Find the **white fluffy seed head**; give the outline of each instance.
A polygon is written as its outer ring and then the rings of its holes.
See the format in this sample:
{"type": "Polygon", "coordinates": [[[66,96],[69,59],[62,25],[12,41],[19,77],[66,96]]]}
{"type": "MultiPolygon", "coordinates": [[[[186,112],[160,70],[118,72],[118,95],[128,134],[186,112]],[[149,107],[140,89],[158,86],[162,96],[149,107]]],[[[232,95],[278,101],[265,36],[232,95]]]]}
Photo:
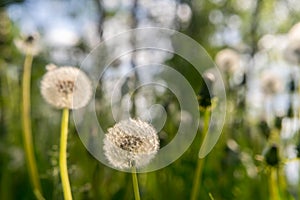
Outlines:
{"type": "Polygon", "coordinates": [[[267,95],[274,95],[283,90],[283,86],[282,81],[276,74],[268,72],[264,72],[261,77],[261,85],[263,93],[267,95]]]}
{"type": "Polygon", "coordinates": [[[38,33],[35,33],[35,34],[24,36],[22,36],[22,38],[15,39],[14,42],[16,46],[19,50],[21,52],[24,54],[30,54],[34,56],[38,54],[40,52],[41,48],[39,43],[39,39],[40,37],[38,33]]]}
{"type": "Polygon", "coordinates": [[[57,67],[52,64],[46,66],[47,72],[43,77],[41,83],[41,93],[46,102],[57,108],[62,109],[62,108],[77,109],[86,106],[90,100],[92,95],[92,88],[91,83],[89,79],[86,74],[79,69],[75,67],[65,66],[61,67],[57,67]]]}
{"type": "Polygon", "coordinates": [[[292,64],[299,65],[300,63],[300,22],[299,22],[292,27],[288,33],[288,43],[284,53],[284,56],[287,61],[292,64]]]}
{"type": "Polygon", "coordinates": [[[300,39],[298,40],[289,40],[289,42],[286,49],[285,48],[284,57],[289,63],[293,64],[298,65],[300,64],[300,39]]]}
{"type": "Polygon", "coordinates": [[[237,52],[231,49],[224,49],[217,53],[217,54],[215,58],[215,61],[218,67],[223,71],[227,73],[232,73],[236,71],[239,67],[240,63],[240,58],[237,52]]]}
{"type": "Polygon", "coordinates": [[[117,168],[122,169],[129,169],[132,167],[140,168],[147,165],[155,156],[159,149],[159,139],[156,130],[149,124],[138,119],[128,119],[120,122],[114,125],[114,127],[108,129],[108,132],[105,136],[103,149],[106,157],[110,164],[117,168]]]}
{"type": "Polygon", "coordinates": [[[300,40],[300,22],[296,23],[289,31],[288,34],[288,38],[291,40],[300,40]]]}

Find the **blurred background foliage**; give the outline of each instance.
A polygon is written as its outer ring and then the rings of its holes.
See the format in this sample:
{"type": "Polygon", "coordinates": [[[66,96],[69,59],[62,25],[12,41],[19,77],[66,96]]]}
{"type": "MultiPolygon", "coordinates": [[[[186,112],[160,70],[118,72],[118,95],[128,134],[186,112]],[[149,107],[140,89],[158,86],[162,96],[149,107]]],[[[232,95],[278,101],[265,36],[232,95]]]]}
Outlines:
{"type": "MultiPolygon", "coordinates": [[[[47,105],[40,95],[39,86],[41,78],[45,72],[45,65],[52,62],[59,65],[72,65],[79,66],[88,53],[100,42],[116,34],[131,28],[153,26],[175,29],[189,36],[202,45],[213,59],[221,49],[232,48],[239,56],[239,69],[232,72],[224,72],[224,80],[227,92],[227,117],[221,137],[213,150],[205,159],[198,199],[211,199],[210,194],[215,200],[250,199],[270,199],[269,182],[269,168],[278,168],[278,173],[281,199],[299,199],[299,160],[294,159],[299,155],[299,123],[297,115],[299,110],[298,89],[299,70],[296,63],[291,64],[285,60],[284,53],[289,44],[287,34],[292,26],[300,20],[300,2],[296,0],[252,0],[193,0],[189,1],[177,0],[91,0],[87,1],[65,0],[46,1],[38,0],[12,1],[0,0],[0,7],[0,199],[34,199],[27,172],[21,134],[20,106],[22,69],[24,57],[17,48],[14,41],[21,36],[39,32],[42,49],[40,53],[33,61],[31,92],[32,107],[31,111],[35,149],[45,199],[62,199],[58,162],[58,151],[60,123],[60,112],[47,105]],[[276,73],[280,78],[264,88],[264,79],[260,77],[266,69],[268,74],[276,73]],[[280,81],[282,90],[270,89],[280,81]]],[[[69,154],[68,163],[74,199],[133,199],[131,178],[130,174],[111,169],[96,160],[85,148],[76,132],[75,126],[71,121],[68,149],[69,154]]],[[[141,199],[189,199],[193,182],[201,139],[201,132],[203,125],[203,110],[199,109],[201,121],[198,133],[192,145],[180,158],[170,165],[155,172],[139,175],[141,199]]],[[[96,106],[101,125],[106,128],[111,127],[114,123],[107,96],[108,85],[122,76],[122,72],[143,63],[142,60],[154,59],[173,67],[186,77],[197,94],[206,87],[201,76],[183,59],[175,55],[165,55],[161,57],[149,54],[143,55],[134,52],[132,57],[116,60],[108,70],[108,75],[101,79],[96,92],[96,106]]],[[[163,95],[153,96],[155,102],[163,105],[168,115],[163,129],[160,133],[161,145],[166,145],[176,135],[179,109],[175,95],[165,91],[163,95]]],[[[136,82],[143,78],[138,72],[124,81],[121,93],[125,98],[130,92],[136,82]]],[[[143,112],[142,108],[132,103],[132,114],[143,112]]]]}

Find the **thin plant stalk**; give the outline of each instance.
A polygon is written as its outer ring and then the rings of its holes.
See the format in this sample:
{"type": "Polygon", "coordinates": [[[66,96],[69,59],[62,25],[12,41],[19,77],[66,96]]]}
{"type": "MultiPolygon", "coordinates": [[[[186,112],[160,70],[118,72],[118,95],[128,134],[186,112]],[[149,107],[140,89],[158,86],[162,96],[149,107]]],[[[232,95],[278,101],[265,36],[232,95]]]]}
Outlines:
{"type": "Polygon", "coordinates": [[[64,199],[67,200],[72,200],[72,195],[71,190],[68,173],[67,164],[67,145],[68,129],[69,115],[69,111],[68,107],[63,109],[61,125],[61,131],[60,146],[59,161],[60,173],[63,191],[64,199]]]}
{"type": "Polygon", "coordinates": [[[192,200],[196,200],[197,198],[197,194],[198,196],[199,189],[201,186],[202,173],[205,160],[206,159],[202,159],[198,158],[197,162],[196,173],[195,171],[195,176],[193,184],[191,199],[192,200]]]}
{"type": "MultiPolygon", "coordinates": [[[[202,159],[198,158],[197,163],[197,165],[194,178],[192,190],[191,196],[191,200],[196,200],[197,198],[198,192],[199,194],[199,189],[201,186],[202,175],[204,163],[205,163],[205,159],[204,158],[202,159]]],[[[206,135],[206,133],[208,129],[210,117],[210,109],[208,108],[206,108],[204,114],[204,124],[202,132],[202,137],[201,141],[203,142],[204,139],[206,135]]]]}
{"type": "Polygon", "coordinates": [[[269,194],[270,200],[281,200],[279,192],[277,176],[277,168],[271,167],[269,177],[269,194]]]}
{"type": "Polygon", "coordinates": [[[214,198],[212,194],[210,193],[209,192],[209,196],[211,200],[214,200],[214,198]]]}
{"type": "Polygon", "coordinates": [[[140,200],[140,197],[139,188],[137,176],[136,169],[135,167],[132,167],[132,174],[133,188],[134,192],[135,200],[140,200]]]}
{"type": "Polygon", "coordinates": [[[28,167],[28,168],[30,179],[32,183],[34,193],[37,199],[44,199],[42,195],[42,191],[37,168],[36,161],[34,153],[32,135],[31,122],[30,109],[30,94],[31,74],[31,70],[32,66],[33,56],[32,54],[28,53],[25,58],[23,73],[22,86],[22,121],[23,131],[22,133],[24,146],[25,150],[26,160],[28,167]]]}

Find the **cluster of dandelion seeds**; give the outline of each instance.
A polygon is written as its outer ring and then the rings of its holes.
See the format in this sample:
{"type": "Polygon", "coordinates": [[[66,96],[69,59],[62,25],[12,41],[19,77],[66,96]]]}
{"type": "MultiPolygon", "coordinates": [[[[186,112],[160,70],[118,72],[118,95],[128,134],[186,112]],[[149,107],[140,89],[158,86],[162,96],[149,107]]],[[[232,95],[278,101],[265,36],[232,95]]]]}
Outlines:
{"type": "Polygon", "coordinates": [[[66,66],[62,67],[58,67],[52,64],[46,66],[48,71],[44,76],[41,82],[41,93],[46,102],[57,108],[61,109],[63,108],[76,109],[81,108],[87,105],[92,95],[92,86],[90,81],[86,74],[79,69],[75,67],[66,66]]]}
{"type": "Polygon", "coordinates": [[[108,129],[108,132],[105,136],[103,149],[106,157],[110,164],[117,168],[122,169],[129,169],[132,167],[140,168],[147,165],[155,156],[159,149],[159,139],[156,130],[149,124],[138,119],[128,119],[120,122],[114,125],[114,127],[108,129]]]}

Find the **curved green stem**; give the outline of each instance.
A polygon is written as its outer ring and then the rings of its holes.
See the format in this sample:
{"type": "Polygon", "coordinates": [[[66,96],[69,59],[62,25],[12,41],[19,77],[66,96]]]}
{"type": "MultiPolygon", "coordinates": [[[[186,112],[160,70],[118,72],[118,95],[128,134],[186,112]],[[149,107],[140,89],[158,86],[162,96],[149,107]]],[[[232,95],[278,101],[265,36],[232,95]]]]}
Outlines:
{"type": "MultiPolygon", "coordinates": [[[[191,196],[191,200],[196,200],[199,192],[199,188],[201,187],[201,183],[203,168],[205,161],[204,157],[203,159],[198,158],[197,163],[197,165],[196,169],[193,183],[191,196]]],[[[210,118],[210,112],[209,108],[206,108],[204,114],[204,124],[202,132],[202,137],[201,141],[203,142],[204,139],[206,135],[207,130],[208,130],[210,118]]]]}
{"type": "Polygon", "coordinates": [[[69,110],[68,108],[64,108],[63,111],[61,125],[61,129],[60,148],[59,161],[60,173],[63,191],[64,197],[65,200],[72,200],[72,196],[70,184],[68,175],[67,162],[67,144],[68,128],[69,114],[69,110]]]}
{"type": "Polygon", "coordinates": [[[135,200],[140,200],[140,197],[139,188],[137,176],[136,169],[135,167],[132,167],[132,175],[133,185],[135,200]]]}
{"type": "Polygon", "coordinates": [[[22,114],[23,140],[25,151],[26,159],[28,167],[29,174],[33,187],[34,193],[37,199],[44,199],[42,195],[42,192],[37,168],[36,161],[33,148],[32,133],[31,125],[30,108],[30,89],[31,69],[32,65],[33,57],[31,54],[27,54],[25,59],[23,72],[22,87],[22,114]]]}

